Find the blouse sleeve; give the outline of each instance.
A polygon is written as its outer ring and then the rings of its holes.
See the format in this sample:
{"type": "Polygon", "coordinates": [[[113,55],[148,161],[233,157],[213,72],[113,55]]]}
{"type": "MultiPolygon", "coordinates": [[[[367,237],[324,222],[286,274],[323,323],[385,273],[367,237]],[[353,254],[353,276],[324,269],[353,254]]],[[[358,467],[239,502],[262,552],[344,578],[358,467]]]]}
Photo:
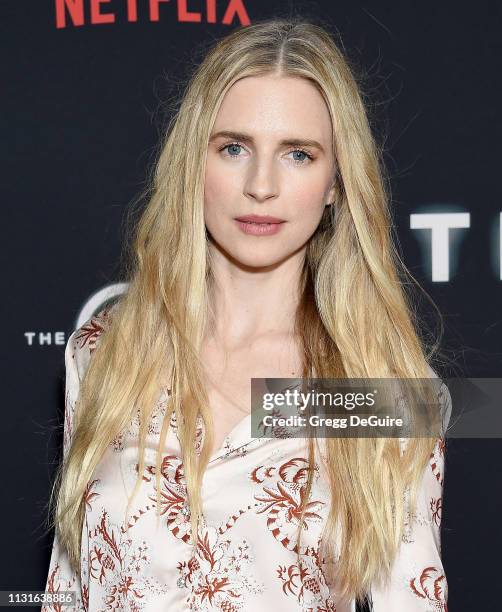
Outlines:
{"type": "MultiPolygon", "coordinates": [[[[441,543],[440,534],[445,456],[445,437],[439,437],[424,471],[418,494],[415,512],[412,516],[408,513],[401,545],[394,563],[389,584],[386,588],[376,587],[371,589],[372,612],[447,612],[447,582],[441,558],[441,543]]],[[[441,409],[443,414],[443,427],[441,434],[445,434],[451,411],[451,398],[447,387],[442,383],[440,394],[441,409]]]]}
{"type": "MultiPolygon", "coordinates": [[[[82,612],[86,610],[86,593],[82,592],[80,577],[71,569],[66,551],[60,544],[58,534],[56,529],[53,544],[45,590],[47,593],[56,594],[62,591],[76,591],[76,602],[75,606],[62,607],[55,602],[41,606],[41,612],[58,612],[62,610],[74,612],[82,612]]],[[[75,405],[79,390],[79,378],[76,360],[76,347],[75,342],[76,330],[70,336],[66,345],[65,352],[65,407],[63,433],[63,459],[66,459],[73,433],[73,420],[75,405]]]]}

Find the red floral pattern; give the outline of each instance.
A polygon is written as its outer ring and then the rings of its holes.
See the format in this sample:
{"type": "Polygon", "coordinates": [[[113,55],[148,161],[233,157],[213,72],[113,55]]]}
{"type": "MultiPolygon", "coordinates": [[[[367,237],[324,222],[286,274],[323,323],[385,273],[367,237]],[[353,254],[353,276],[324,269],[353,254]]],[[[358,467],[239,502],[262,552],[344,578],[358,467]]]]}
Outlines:
{"type": "MultiPolygon", "coordinates": [[[[300,524],[302,505],[305,501],[306,484],[308,475],[307,470],[308,461],[301,457],[292,459],[282,464],[278,469],[272,466],[259,466],[252,471],[252,481],[263,482],[260,472],[264,471],[263,478],[274,477],[277,469],[277,478],[275,482],[275,487],[263,487],[264,495],[255,495],[255,499],[262,504],[262,508],[256,511],[260,513],[267,513],[267,526],[277,540],[286,548],[296,553],[298,549],[293,538],[300,524]]],[[[307,502],[302,527],[307,531],[311,522],[322,522],[322,517],[318,512],[322,506],[326,505],[324,501],[318,500],[307,502]]]]}
{"type": "Polygon", "coordinates": [[[282,582],[282,589],[285,594],[296,599],[301,606],[299,609],[317,611],[336,612],[336,607],[333,600],[329,595],[325,582],[318,551],[312,547],[308,547],[302,557],[301,567],[296,563],[288,565],[279,565],[277,572],[279,578],[282,582]],[[319,605],[319,599],[324,596],[325,598],[323,605],[319,605]]]}
{"type": "Polygon", "coordinates": [[[445,587],[446,581],[444,573],[436,567],[428,567],[423,569],[418,578],[413,578],[410,582],[410,587],[417,597],[427,600],[434,610],[442,611],[447,609],[445,601],[445,587]]]}

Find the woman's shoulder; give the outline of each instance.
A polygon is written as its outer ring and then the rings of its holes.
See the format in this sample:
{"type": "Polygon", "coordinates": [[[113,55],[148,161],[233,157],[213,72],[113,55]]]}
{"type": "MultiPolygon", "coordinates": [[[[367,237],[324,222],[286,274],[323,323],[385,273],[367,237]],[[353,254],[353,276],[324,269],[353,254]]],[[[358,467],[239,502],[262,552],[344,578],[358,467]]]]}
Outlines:
{"type": "Polygon", "coordinates": [[[86,370],[92,355],[99,343],[100,339],[107,329],[118,306],[118,301],[106,305],[93,314],[71,333],[68,340],[68,345],[67,349],[75,363],[80,381],[86,370]]]}

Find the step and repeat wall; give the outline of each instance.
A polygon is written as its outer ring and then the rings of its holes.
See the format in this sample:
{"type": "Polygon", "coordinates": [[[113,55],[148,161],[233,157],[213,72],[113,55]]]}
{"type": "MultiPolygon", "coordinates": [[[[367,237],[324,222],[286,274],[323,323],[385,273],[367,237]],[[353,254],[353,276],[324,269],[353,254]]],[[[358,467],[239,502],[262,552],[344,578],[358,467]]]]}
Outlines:
{"type": "MultiPolygon", "coordinates": [[[[337,1],[300,2],[233,0],[49,0],[34,2],[3,2],[2,173],[4,272],[6,287],[3,429],[4,494],[1,510],[4,529],[0,589],[39,590],[45,587],[52,535],[43,533],[48,497],[60,449],[64,394],[64,347],[70,332],[126,287],[119,273],[125,215],[144,185],[174,101],[194,64],[201,59],[209,45],[232,30],[266,17],[296,15],[322,22],[343,41],[344,48],[363,81],[375,135],[385,148],[384,157],[392,188],[393,215],[403,260],[438,308],[444,324],[441,350],[451,376],[496,377],[502,375],[502,206],[500,168],[500,9],[496,4],[337,1]]],[[[443,558],[449,586],[449,609],[460,612],[496,609],[498,600],[493,588],[499,563],[500,531],[497,526],[502,506],[500,463],[502,444],[496,439],[452,439],[448,444],[442,527],[443,558]]],[[[431,302],[422,295],[419,312],[435,333],[439,333],[437,314],[431,302]]]]}

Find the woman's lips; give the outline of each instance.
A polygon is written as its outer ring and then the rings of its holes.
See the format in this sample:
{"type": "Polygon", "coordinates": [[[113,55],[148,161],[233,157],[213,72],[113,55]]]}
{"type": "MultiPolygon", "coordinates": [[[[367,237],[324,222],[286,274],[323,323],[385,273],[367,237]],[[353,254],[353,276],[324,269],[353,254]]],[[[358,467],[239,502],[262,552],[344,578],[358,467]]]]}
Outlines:
{"type": "Polygon", "coordinates": [[[239,218],[235,220],[239,228],[244,233],[251,235],[259,236],[272,235],[277,234],[280,230],[285,222],[284,221],[270,222],[261,222],[259,223],[247,221],[242,221],[243,218],[239,218]]]}
{"type": "Polygon", "coordinates": [[[279,223],[284,222],[284,219],[278,218],[268,215],[247,214],[242,216],[237,217],[236,220],[245,222],[268,223],[279,223]]]}

